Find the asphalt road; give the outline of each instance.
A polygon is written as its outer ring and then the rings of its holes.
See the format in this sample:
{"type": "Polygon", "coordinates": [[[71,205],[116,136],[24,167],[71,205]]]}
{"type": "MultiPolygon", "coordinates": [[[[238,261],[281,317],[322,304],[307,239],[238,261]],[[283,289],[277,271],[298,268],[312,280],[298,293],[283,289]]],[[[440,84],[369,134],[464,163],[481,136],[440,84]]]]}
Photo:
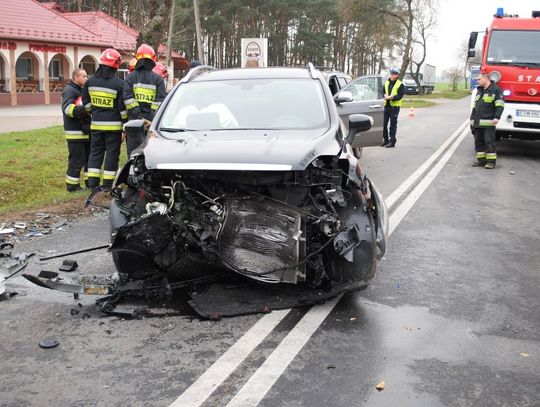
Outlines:
{"type": "MultiPolygon", "coordinates": [[[[369,288],[316,307],[212,321],[199,321],[186,306],[182,316],[126,320],[102,315],[94,308],[92,296],[75,300],[71,295],[34,287],[18,276],[8,282],[8,288],[20,294],[0,304],[0,406],[255,406],[476,406],[540,406],[540,228],[540,143],[512,141],[500,144],[497,169],[473,168],[472,136],[458,130],[467,117],[468,100],[464,99],[426,109],[417,109],[414,119],[401,112],[396,149],[372,148],[364,150],[363,168],[387,199],[392,199],[390,246],[369,288]],[[399,198],[393,193],[449,139],[448,145],[399,198]],[[61,342],[57,348],[46,350],[37,347],[40,339],[51,336],[61,342]],[[378,392],[374,386],[384,380],[385,390],[378,392]]],[[[107,243],[108,235],[107,219],[100,217],[70,225],[66,231],[15,246],[17,251],[35,251],[44,255],[107,243]]],[[[101,251],[74,256],[80,266],[78,273],[109,274],[115,271],[108,253],[101,251]]],[[[27,271],[56,270],[62,259],[40,263],[33,257],[27,271]]]]}

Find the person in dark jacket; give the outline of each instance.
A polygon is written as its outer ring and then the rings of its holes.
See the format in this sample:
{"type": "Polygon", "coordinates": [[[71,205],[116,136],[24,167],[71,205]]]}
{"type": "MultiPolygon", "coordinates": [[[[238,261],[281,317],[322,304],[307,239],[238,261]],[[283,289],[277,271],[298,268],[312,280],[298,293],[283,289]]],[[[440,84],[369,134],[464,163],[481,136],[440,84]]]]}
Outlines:
{"type": "Polygon", "coordinates": [[[397,123],[404,93],[404,85],[399,79],[399,70],[394,67],[389,69],[390,76],[384,85],[384,111],[383,138],[382,147],[391,148],[396,146],[397,123]],[[388,123],[390,123],[390,128],[388,132],[388,123]]]}
{"type": "MultiPolygon", "coordinates": [[[[153,71],[157,60],[155,52],[153,48],[146,44],[142,44],[138,49],[136,55],[137,62],[135,66],[135,70],[126,77],[124,89],[124,97],[125,103],[128,113],[129,120],[138,119],[144,119],[149,122],[152,121],[158,108],[166,97],[166,89],[162,77],[153,71]]],[[[132,151],[140,145],[143,141],[127,136],[126,141],[128,157],[132,151]]]]}
{"type": "Polygon", "coordinates": [[[488,73],[480,73],[478,77],[478,86],[473,109],[470,116],[471,124],[471,131],[474,135],[476,156],[476,161],[472,162],[474,167],[484,167],[488,169],[493,169],[496,165],[497,156],[496,151],[496,126],[504,110],[504,102],[501,89],[490,79],[488,73]]]}
{"type": "Polygon", "coordinates": [[[114,49],[108,49],[103,52],[100,61],[100,65],[95,74],[88,80],[83,89],[83,103],[86,110],[92,114],[91,125],[91,149],[88,164],[88,187],[94,188],[100,185],[101,168],[103,164],[103,186],[110,187],[114,180],[118,167],[122,135],[123,122],[128,118],[123,98],[123,91],[124,81],[116,76],[117,70],[122,62],[121,55],[114,49]]]}
{"type": "Polygon", "coordinates": [[[72,73],[72,78],[63,89],[61,103],[63,115],[64,132],[68,147],[68,164],[66,176],[66,189],[70,192],[81,190],[80,181],[81,170],[84,169],[84,179],[86,180],[88,159],[90,151],[90,116],[84,108],[82,101],[82,90],[88,78],[86,71],[80,68],[76,68],[72,73]]]}

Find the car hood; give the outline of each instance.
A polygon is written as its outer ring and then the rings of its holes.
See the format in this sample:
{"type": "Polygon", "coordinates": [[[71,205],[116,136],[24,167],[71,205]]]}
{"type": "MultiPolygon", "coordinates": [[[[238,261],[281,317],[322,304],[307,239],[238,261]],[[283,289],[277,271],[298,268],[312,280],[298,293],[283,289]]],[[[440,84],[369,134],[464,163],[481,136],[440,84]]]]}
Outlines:
{"type": "Polygon", "coordinates": [[[276,171],[303,170],[318,156],[339,154],[342,145],[336,136],[336,128],[330,128],[317,131],[279,130],[235,130],[233,135],[230,131],[193,132],[174,135],[174,139],[161,137],[148,139],[143,149],[146,167],[150,169],[177,170],[243,170],[276,171]]]}

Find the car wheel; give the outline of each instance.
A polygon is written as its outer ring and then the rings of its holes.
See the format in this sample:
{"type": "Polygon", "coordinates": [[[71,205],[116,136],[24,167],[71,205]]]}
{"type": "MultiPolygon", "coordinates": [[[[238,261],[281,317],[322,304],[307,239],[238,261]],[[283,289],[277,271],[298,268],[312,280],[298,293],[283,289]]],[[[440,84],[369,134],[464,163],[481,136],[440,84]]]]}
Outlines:
{"type": "Polygon", "coordinates": [[[363,149],[362,147],[355,147],[357,148],[353,148],[353,152],[354,156],[358,159],[360,159],[362,155],[363,149]]]}

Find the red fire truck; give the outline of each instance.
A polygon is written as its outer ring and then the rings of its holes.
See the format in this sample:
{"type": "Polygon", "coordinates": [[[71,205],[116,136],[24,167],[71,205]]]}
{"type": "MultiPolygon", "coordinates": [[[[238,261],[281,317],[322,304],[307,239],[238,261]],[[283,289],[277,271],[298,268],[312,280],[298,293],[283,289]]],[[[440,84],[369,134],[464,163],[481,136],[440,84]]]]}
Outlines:
{"type": "MultiPolygon", "coordinates": [[[[539,49],[540,39],[540,11],[532,11],[532,18],[520,18],[516,15],[508,15],[504,13],[503,8],[498,8],[490,27],[486,29],[486,34],[483,41],[481,64],[481,72],[488,72],[492,80],[496,82],[503,92],[505,103],[504,112],[496,128],[497,132],[497,138],[515,138],[527,140],[540,140],[540,53],[539,49]]],[[[475,57],[475,46],[478,33],[472,32],[469,41],[469,57],[475,57]]]]}

